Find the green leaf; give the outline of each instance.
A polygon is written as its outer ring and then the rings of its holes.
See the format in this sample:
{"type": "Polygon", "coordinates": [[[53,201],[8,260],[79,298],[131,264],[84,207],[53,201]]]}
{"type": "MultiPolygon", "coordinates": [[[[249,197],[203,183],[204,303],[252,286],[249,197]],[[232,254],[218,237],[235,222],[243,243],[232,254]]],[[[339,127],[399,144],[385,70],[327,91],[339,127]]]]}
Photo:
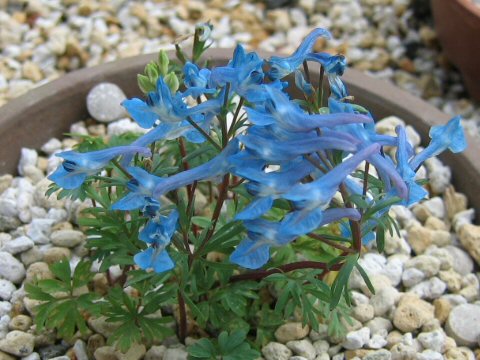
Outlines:
{"type": "Polygon", "coordinates": [[[383,226],[379,225],[376,230],[376,242],[377,248],[379,252],[383,252],[384,251],[385,243],[385,229],[383,226]]]}
{"type": "Polygon", "coordinates": [[[346,260],[332,286],[332,296],[331,294],[332,299],[330,305],[330,309],[333,310],[337,306],[344,291],[347,291],[348,282],[351,273],[358,259],[358,254],[352,254],[346,258],[346,260]]]}
{"type": "Polygon", "coordinates": [[[208,339],[202,338],[187,348],[189,355],[195,358],[202,359],[216,359],[217,353],[216,349],[212,342],[208,339]]]}
{"type": "Polygon", "coordinates": [[[368,288],[372,294],[375,294],[375,290],[368,276],[368,275],[360,264],[357,262],[355,265],[355,266],[359,272],[366,284],[368,288]]]}
{"type": "Polygon", "coordinates": [[[158,57],[158,65],[159,67],[160,75],[163,76],[167,75],[169,67],[169,60],[167,52],[164,50],[160,50],[158,57]]]}
{"type": "Polygon", "coordinates": [[[164,77],[164,81],[166,84],[170,89],[172,93],[174,93],[178,90],[179,86],[179,82],[178,78],[174,72],[171,72],[164,77]]]}

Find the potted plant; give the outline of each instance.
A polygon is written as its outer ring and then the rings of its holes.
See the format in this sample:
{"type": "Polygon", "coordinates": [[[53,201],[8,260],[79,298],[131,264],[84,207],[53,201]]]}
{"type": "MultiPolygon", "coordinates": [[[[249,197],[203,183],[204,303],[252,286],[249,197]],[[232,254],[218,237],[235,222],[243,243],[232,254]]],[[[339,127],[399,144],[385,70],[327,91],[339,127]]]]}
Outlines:
{"type": "MultiPolygon", "coordinates": [[[[339,76],[343,74],[344,57],[310,53],[314,40],[329,33],[317,28],[291,57],[270,57],[270,69],[264,73],[262,60],[256,53],[247,53],[239,46],[230,64],[218,56],[219,66],[207,71],[188,61],[178,48],[179,58],[185,60],[180,72],[164,55],[149,65],[138,81],[147,99],[128,99],[124,104],[134,119],[150,131],[132,143],[111,147],[99,142],[100,149],[84,146],[82,152],[72,151],[59,154],[65,161],[49,178],[56,183],[49,193],[62,189],[59,196],[91,199],[94,204],[82,222],[93,236],[90,243],[95,258],[103,262],[103,269],[121,263],[124,273],[119,285],[131,287],[127,293],[115,288],[103,299],[90,294],[70,306],[75,324],[64,330],[64,336],[73,336],[73,330],[84,329],[81,310],[93,315],[102,314],[122,324],[113,338],[123,350],[139,339],[155,340],[154,334],[169,333],[168,319],[155,317],[161,303],[175,305],[163,310],[173,312],[177,319],[177,333],[182,341],[192,325],[217,336],[226,323],[231,334],[220,332],[218,348],[202,349],[213,354],[225,342],[239,343],[245,336],[245,330],[256,316],[273,316],[269,308],[259,307],[257,291],[266,296],[262,301],[276,301],[270,297],[284,287],[291,290],[278,304],[283,315],[290,317],[297,306],[303,310],[303,319],[318,327],[316,315],[333,316],[332,323],[338,325],[341,312],[333,312],[343,295],[349,301],[346,281],[354,266],[365,276],[357,262],[363,243],[376,231],[378,248],[382,248],[384,232],[394,227],[386,211],[396,202],[413,203],[426,193],[412,177],[425,158],[447,148],[457,152],[465,149],[465,140],[458,119],[435,125],[430,146],[415,156],[400,126],[397,137],[378,137],[381,144],[397,146],[397,162],[384,161],[371,126],[372,118],[363,105],[353,104],[339,76]],[[333,252],[323,259],[303,259],[302,240],[297,248],[288,247],[292,241],[305,235],[332,248],[333,252]],[[290,86],[306,100],[297,104],[288,98],[279,79],[295,71],[295,82],[290,78],[290,86]],[[370,164],[357,176],[361,182],[347,182],[347,177],[364,159],[370,164]],[[321,224],[343,219],[342,233],[335,224],[325,233],[317,233],[321,224]],[[381,174],[381,182],[370,177],[368,168],[375,165],[381,174]],[[267,269],[258,269],[269,262],[269,247],[288,249],[276,251],[267,269]],[[310,71],[304,59],[322,64],[318,72],[310,71]],[[328,79],[331,96],[327,106],[323,79],[328,79]],[[311,295],[323,301],[323,308],[314,308],[311,295]],[[187,94],[198,100],[197,106],[184,103],[187,94]],[[195,205],[196,195],[210,198],[202,205],[195,205]],[[184,76],[185,90],[178,93],[180,73],[184,76]],[[344,200],[331,200],[339,188],[344,200]],[[325,280],[330,271],[339,271],[339,276],[325,280]],[[248,124],[240,110],[247,105],[248,124]],[[284,274],[303,269],[294,278],[284,274]],[[231,123],[226,122],[229,111],[234,116],[231,123]],[[249,230],[247,238],[239,238],[245,229],[249,230]],[[241,97],[233,103],[232,93],[241,97]],[[214,180],[220,180],[216,192],[214,180]],[[250,307],[259,311],[250,315],[250,307]],[[272,82],[263,81],[268,74],[272,82]],[[268,165],[272,172],[262,171],[268,165]],[[303,65],[304,73],[296,71],[303,65]]],[[[83,263],[71,274],[67,262],[62,262],[51,269],[61,281],[46,281],[27,288],[30,296],[46,302],[40,306],[39,326],[63,327],[58,297],[47,297],[47,291],[64,291],[63,279],[72,276],[77,287],[89,283],[88,262],[83,263]]],[[[410,100],[405,94],[388,93],[389,87],[367,90],[359,85],[365,78],[352,72],[349,84],[351,91],[368,98],[377,92],[384,98],[371,100],[381,116],[387,114],[386,103],[392,105],[392,111],[407,118],[415,110],[401,107],[410,100]]],[[[64,84],[62,95],[73,98],[93,82],[82,79],[83,84],[67,91],[71,84],[64,84]]],[[[198,59],[205,48],[205,43],[196,33],[192,60],[198,59]]],[[[38,98],[30,103],[41,115],[49,111],[45,103],[35,103],[38,98]]],[[[413,101],[422,116],[429,107],[413,101]]],[[[71,114],[82,114],[85,108],[70,106],[71,114]]],[[[243,346],[242,353],[254,356],[249,347],[243,346]]],[[[14,103],[5,114],[13,116],[14,103]]],[[[417,124],[424,132],[429,124],[417,124]]],[[[7,120],[3,126],[16,130],[7,120]]],[[[121,68],[132,63],[119,63],[121,68]]],[[[73,293],[73,284],[67,290],[73,293]]]]}
{"type": "Polygon", "coordinates": [[[431,7],[435,22],[435,28],[444,52],[450,61],[459,68],[466,86],[469,92],[473,98],[480,100],[480,85],[478,79],[480,79],[480,71],[478,65],[480,61],[480,7],[471,0],[431,0],[431,7]]]}

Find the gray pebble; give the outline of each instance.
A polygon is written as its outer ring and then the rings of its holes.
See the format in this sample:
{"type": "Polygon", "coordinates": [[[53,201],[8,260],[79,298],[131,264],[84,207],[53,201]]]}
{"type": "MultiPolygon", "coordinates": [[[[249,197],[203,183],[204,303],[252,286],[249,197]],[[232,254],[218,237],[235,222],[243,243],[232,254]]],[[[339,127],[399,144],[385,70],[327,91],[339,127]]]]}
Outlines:
{"type": "Polygon", "coordinates": [[[86,103],[89,114],[95,119],[101,122],[110,122],[121,118],[126,115],[125,109],[121,106],[121,102],[125,100],[126,96],[122,90],[117,85],[110,83],[100,83],[93,87],[87,95],[86,103]]]}

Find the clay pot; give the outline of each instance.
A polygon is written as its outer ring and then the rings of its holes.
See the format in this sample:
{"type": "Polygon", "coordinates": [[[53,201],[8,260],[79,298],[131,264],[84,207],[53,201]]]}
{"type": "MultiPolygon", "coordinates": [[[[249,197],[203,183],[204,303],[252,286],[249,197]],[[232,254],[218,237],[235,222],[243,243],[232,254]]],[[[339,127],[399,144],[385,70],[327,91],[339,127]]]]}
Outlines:
{"type": "MultiPolygon", "coordinates": [[[[52,137],[61,138],[63,133],[68,132],[70,124],[88,118],[85,100],[87,93],[95,84],[106,81],[118,84],[129,97],[141,95],[136,83],[136,74],[141,72],[154,55],[143,55],[73,72],[11,101],[0,109],[0,173],[15,173],[21,147],[38,148],[52,137]]],[[[398,116],[416,128],[422,137],[424,143],[428,141],[428,132],[431,126],[447,123],[449,119],[446,115],[422,100],[413,96],[391,84],[350,69],[343,78],[356,102],[368,108],[377,119],[392,115],[398,116]]],[[[457,189],[465,193],[468,197],[471,205],[476,208],[477,217],[480,221],[480,192],[478,186],[480,175],[480,140],[468,136],[469,148],[461,154],[446,153],[440,158],[453,169],[453,182],[457,189]]],[[[232,49],[215,49],[208,52],[213,64],[225,64],[232,55],[232,49]]],[[[312,83],[318,76],[318,68],[311,67],[312,83]]],[[[268,53],[262,56],[269,57],[268,53]]]]}
{"type": "Polygon", "coordinates": [[[431,0],[431,6],[435,22],[435,28],[442,47],[446,55],[451,62],[458,67],[462,75],[468,91],[473,98],[480,100],[480,7],[475,5],[472,0],[431,0]]]}

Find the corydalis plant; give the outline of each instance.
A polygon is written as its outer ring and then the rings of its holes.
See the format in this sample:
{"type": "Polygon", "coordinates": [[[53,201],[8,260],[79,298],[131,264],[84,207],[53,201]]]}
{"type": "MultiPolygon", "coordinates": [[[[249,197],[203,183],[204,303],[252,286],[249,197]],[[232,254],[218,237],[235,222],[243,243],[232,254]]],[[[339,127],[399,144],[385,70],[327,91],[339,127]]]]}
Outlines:
{"type": "MultiPolygon", "coordinates": [[[[416,155],[401,126],[394,137],[376,133],[372,114],[353,102],[341,78],[347,64],[343,56],[312,52],[318,37],[331,37],[327,30],[314,29],[292,56],[264,59],[238,45],[229,64],[205,68],[198,62],[208,43],[209,24],[197,27],[191,61],[177,45],[180,64],[172,64],[164,52],[138,79],[145,96],[124,101],[123,105],[137,123],[149,131],[128,145],[86,153],[70,152],[58,154],[66,160],[50,178],[66,190],[82,187],[97,206],[87,211],[97,219],[86,219],[83,224],[90,226],[92,257],[102,262],[102,270],[118,263],[123,269],[125,277],[122,286],[132,285],[142,297],[162,293],[162,304],[175,304],[180,339],[185,339],[188,322],[214,335],[223,330],[255,328],[259,343],[267,340],[272,324],[279,325],[300,308],[304,320],[316,328],[320,322],[328,322],[333,330],[338,330],[344,311],[337,306],[343,297],[349,304],[348,278],[355,266],[370,285],[366,274],[357,262],[364,244],[376,237],[378,250],[382,250],[384,233],[396,228],[387,211],[396,203],[415,204],[428,194],[418,181],[416,171],[426,159],[448,149],[456,153],[465,149],[466,144],[459,118],[432,129],[430,145],[416,155]],[[314,86],[307,66],[320,66],[320,77],[314,86]],[[391,158],[383,150],[383,146],[396,147],[395,157],[391,158]],[[290,96],[292,92],[300,95],[298,101],[290,96]],[[336,277],[326,276],[331,272],[339,272],[336,277]],[[371,176],[373,166],[379,176],[371,176]]],[[[139,322],[143,335],[148,337],[148,332],[139,322]]],[[[123,306],[131,310],[130,301],[123,306]]]]}

